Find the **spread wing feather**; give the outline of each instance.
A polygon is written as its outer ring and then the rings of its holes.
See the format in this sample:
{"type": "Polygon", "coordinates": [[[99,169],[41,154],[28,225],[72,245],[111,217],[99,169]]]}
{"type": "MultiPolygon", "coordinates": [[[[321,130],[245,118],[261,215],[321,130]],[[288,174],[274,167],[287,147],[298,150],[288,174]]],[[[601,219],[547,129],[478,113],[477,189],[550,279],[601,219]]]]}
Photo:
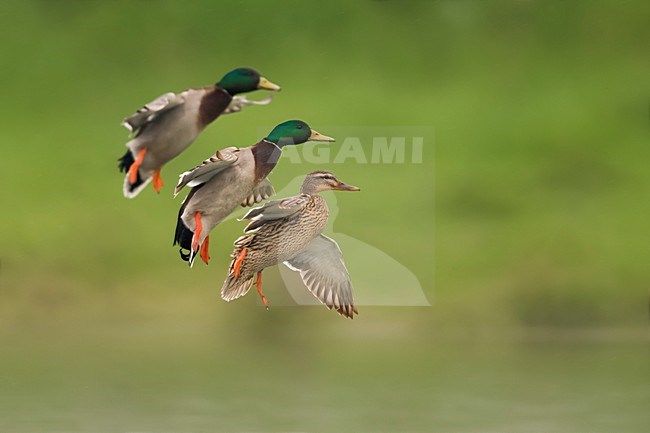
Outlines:
{"type": "Polygon", "coordinates": [[[267,223],[281,219],[288,218],[299,211],[309,203],[310,197],[307,195],[301,195],[290,197],[285,199],[269,201],[262,206],[252,209],[242,217],[242,220],[252,220],[244,230],[245,233],[253,232],[267,223]]]}
{"type": "Polygon", "coordinates": [[[268,179],[265,179],[261,182],[255,187],[251,193],[241,204],[242,208],[243,207],[251,206],[264,200],[275,194],[275,191],[272,185],[268,179]]]}
{"type": "Polygon", "coordinates": [[[216,152],[216,154],[207,159],[191,170],[182,173],[179,177],[179,181],[175,189],[174,195],[176,196],[185,185],[193,187],[206,182],[225,169],[229,167],[238,160],[238,155],[239,149],[235,147],[230,147],[216,152]]]}
{"type": "Polygon", "coordinates": [[[157,117],[166,112],[183,104],[185,100],[182,94],[177,94],[169,92],[162,95],[145,105],[134,113],[123,120],[122,125],[129,129],[132,135],[136,136],[145,125],[151,122],[157,117]]]}
{"type": "Polygon", "coordinates": [[[291,259],[283,263],[294,271],[298,271],[304,283],[316,298],[330,309],[334,309],[340,314],[351,319],[358,312],[354,304],[352,284],[339,247],[335,241],[321,234],[305,249],[291,259]]]}
{"type": "Polygon", "coordinates": [[[228,114],[235,113],[241,111],[244,107],[254,105],[268,105],[272,100],[272,95],[266,98],[258,101],[248,99],[244,96],[237,95],[233,97],[230,103],[227,107],[222,114],[228,114]]]}

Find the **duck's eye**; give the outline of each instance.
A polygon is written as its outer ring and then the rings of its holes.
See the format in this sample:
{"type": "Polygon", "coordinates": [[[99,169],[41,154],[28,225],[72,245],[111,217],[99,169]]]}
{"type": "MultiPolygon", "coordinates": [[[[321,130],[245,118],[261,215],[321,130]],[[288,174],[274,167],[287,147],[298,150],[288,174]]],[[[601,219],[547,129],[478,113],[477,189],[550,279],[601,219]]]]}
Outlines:
{"type": "Polygon", "coordinates": [[[304,127],[302,125],[298,125],[297,127],[298,129],[302,129],[304,127]]]}

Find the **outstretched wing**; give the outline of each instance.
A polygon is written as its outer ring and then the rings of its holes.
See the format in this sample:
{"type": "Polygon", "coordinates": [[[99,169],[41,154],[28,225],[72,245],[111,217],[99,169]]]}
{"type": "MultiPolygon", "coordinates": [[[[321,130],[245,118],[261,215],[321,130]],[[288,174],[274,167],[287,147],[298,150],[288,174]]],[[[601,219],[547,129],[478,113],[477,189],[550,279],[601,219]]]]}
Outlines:
{"type": "Polygon", "coordinates": [[[272,100],[272,95],[266,98],[258,101],[248,99],[244,96],[238,96],[233,97],[230,103],[227,107],[222,114],[229,114],[238,112],[242,110],[245,106],[258,105],[268,105],[272,100]]]}
{"type": "Polygon", "coordinates": [[[193,187],[206,182],[225,169],[229,167],[238,160],[238,155],[239,149],[235,147],[229,147],[216,152],[217,153],[191,170],[182,173],[179,177],[179,181],[174,192],[175,197],[185,185],[193,187]]]}
{"type": "Polygon", "coordinates": [[[330,309],[334,308],[340,314],[351,319],[358,313],[354,303],[352,286],[348,272],[343,261],[342,253],[335,241],[321,234],[305,249],[293,258],[283,263],[294,271],[298,271],[304,283],[316,298],[330,309]]]}
{"type": "Polygon", "coordinates": [[[251,206],[264,200],[275,194],[275,191],[272,185],[268,179],[265,179],[253,189],[251,193],[241,204],[242,208],[243,207],[251,206]]]}
{"type": "Polygon", "coordinates": [[[263,206],[251,209],[247,214],[242,217],[242,220],[252,220],[244,230],[245,233],[253,232],[268,223],[289,217],[301,210],[312,199],[307,195],[299,195],[280,200],[276,200],[267,202],[263,206]]]}
{"type": "Polygon", "coordinates": [[[134,113],[123,120],[122,125],[129,129],[132,135],[136,136],[145,125],[151,122],[157,117],[166,112],[183,104],[185,100],[182,94],[178,95],[171,92],[164,94],[145,105],[134,113]]]}

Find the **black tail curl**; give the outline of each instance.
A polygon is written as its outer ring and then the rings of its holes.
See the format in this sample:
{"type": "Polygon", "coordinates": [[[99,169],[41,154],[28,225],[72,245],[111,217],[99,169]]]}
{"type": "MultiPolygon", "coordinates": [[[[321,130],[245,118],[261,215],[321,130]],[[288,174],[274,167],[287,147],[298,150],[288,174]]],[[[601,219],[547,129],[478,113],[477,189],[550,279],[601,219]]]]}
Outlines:
{"type": "Polygon", "coordinates": [[[120,158],[118,159],[119,163],[118,167],[120,172],[122,172],[126,173],[134,162],[135,161],[132,155],[130,150],[127,150],[125,154],[120,158]]]}
{"type": "Polygon", "coordinates": [[[186,227],[181,218],[183,210],[182,207],[179,213],[175,233],[174,241],[173,245],[180,245],[179,252],[181,259],[185,261],[189,261],[192,241],[194,233],[186,227]],[[188,252],[184,254],[183,250],[187,250],[188,252]]]}

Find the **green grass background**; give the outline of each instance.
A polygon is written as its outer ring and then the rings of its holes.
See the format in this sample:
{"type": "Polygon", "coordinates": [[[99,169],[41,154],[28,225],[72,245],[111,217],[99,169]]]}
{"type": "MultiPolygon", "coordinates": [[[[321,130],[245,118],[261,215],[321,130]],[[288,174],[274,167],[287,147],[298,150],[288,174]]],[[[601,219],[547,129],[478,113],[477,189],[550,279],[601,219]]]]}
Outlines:
{"type": "MultiPolygon", "coordinates": [[[[647,432],[647,325],[648,297],[649,133],[650,7],[643,1],[427,1],[409,2],[13,1],[0,4],[0,74],[3,201],[0,306],[0,432],[410,431],[647,432]],[[302,118],[322,133],[373,125],[383,130],[427,126],[423,164],[291,164],[284,161],[271,176],[277,189],[315,168],[326,168],[363,189],[358,195],[338,194],[335,230],[378,248],[409,268],[419,280],[433,307],[362,307],[358,321],[346,321],[320,307],[260,309],[253,295],[228,305],[218,297],[232,243],[243,224],[229,220],[212,233],[212,265],[188,269],[170,245],[180,198],[170,198],[176,176],[221,147],[252,145],[269,127],[289,118],[302,118]],[[163,92],[210,84],[237,66],[253,66],[285,89],[268,105],[216,120],[191,148],[164,168],[165,190],[158,196],[148,189],[132,202],[121,197],[122,177],[115,168],[127,136],[120,119],[163,92]]],[[[266,272],[266,295],[281,298],[283,289],[277,271],[266,272]]]]}

